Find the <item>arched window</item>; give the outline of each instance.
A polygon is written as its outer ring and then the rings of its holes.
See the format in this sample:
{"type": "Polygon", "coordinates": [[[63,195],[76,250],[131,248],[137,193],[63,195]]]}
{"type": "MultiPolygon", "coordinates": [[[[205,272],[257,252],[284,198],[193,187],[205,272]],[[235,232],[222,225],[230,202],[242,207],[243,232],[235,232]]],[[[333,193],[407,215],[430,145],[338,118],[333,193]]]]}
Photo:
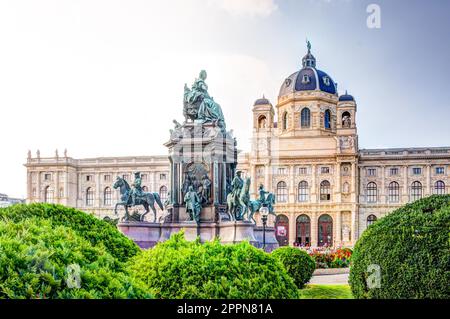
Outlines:
{"type": "Polygon", "coordinates": [[[367,227],[371,225],[375,222],[377,221],[377,217],[374,215],[372,214],[368,216],[367,219],[367,227]]]}
{"type": "Polygon", "coordinates": [[[310,112],[309,108],[303,108],[301,112],[301,128],[309,128],[310,126],[310,112]]]}
{"type": "Polygon", "coordinates": [[[112,194],[111,189],[110,187],[106,187],[104,190],[104,205],[106,206],[110,206],[112,203],[112,194]]]}
{"type": "Polygon", "coordinates": [[[395,182],[391,182],[388,187],[388,194],[389,202],[391,203],[395,203],[399,202],[399,185],[398,183],[394,181],[395,182]]]}
{"type": "Polygon", "coordinates": [[[279,202],[287,202],[288,196],[287,184],[283,181],[282,181],[277,184],[276,194],[278,203],[279,202]]]}
{"type": "Polygon", "coordinates": [[[331,129],[331,114],[330,110],[326,110],[324,114],[324,125],[325,129],[331,129]]]}
{"type": "Polygon", "coordinates": [[[298,245],[302,247],[309,246],[311,242],[311,238],[310,235],[311,233],[310,228],[311,222],[310,224],[310,219],[307,215],[303,214],[303,215],[298,216],[296,222],[296,241],[298,245]]]}
{"type": "Polygon", "coordinates": [[[143,186],[142,189],[143,192],[148,192],[148,187],[147,186],[143,186]]]}
{"type": "Polygon", "coordinates": [[[445,188],[445,183],[442,181],[437,181],[434,185],[434,194],[439,195],[444,195],[446,193],[445,188]]]}
{"type": "Polygon", "coordinates": [[[289,243],[289,220],[285,215],[281,214],[280,214],[276,216],[275,228],[276,230],[275,235],[277,240],[279,244],[279,246],[287,246],[289,243]]]}
{"type": "Polygon", "coordinates": [[[320,200],[323,201],[330,201],[331,199],[331,189],[329,181],[325,180],[321,182],[320,187],[320,200]]]}
{"type": "Polygon", "coordinates": [[[309,190],[308,183],[305,181],[301,181],[298,186],[298,201],[301,202],[307,202],[309,199],[309,190]]]}
{"type": "Polygon", "coordinates": [[[86,206],[88,206],[90,207],[94,205],[94,193],[93,189],[89,187],[86,191],[86,206]]]}
{"type": "Polygon", "coordinates": [[[258,120],[258,128],[266,128],[267,122],[267,120],[265,116],[260,116],[258,120]]]}
{"type": "Polygon", "coordinates": [[[168,192],[167,187],[165,186],[161,186],[159,192],[160,197],[162,202],[166,201],[167,200],[168,192]]]}
{"type": "Polygon", "coordinates": [[[49,186],[47,186],[44,190],[44,201],[47,203],[53,203],[54,199],[54,193],[53,189],[49,186]]]}
{"type": "Polygon", "coordinates": [[[418,181],[416,181],[412,183],[411,188],[411,200],[414,201],[418,200],[422,198],[422,184],[418,181]]]}
{"type": "Polygon", "coordinates": [[[282,117],[282,128],[283,130],[287,130],[288,124],[288,116],[287,112],[285,112],[282,117]]]}
{"type": "Polygon", "coordinates": [[[369,182],[367,186],[367,202],[373,203],[377,202],[377,184],[373,182],[369,182]]]}
{"type": "Polygon", "coordinates": [[[318,245],[321,246],[332,246],[333,244],[333,223],[332,219],[329,215],[325,214],[319,217],[318,224],[318,245]]]}
{"type": "Polygon", "coordinates": [[[345,128],[350,128],[352,123],[351,116],[351,114],[347,111],[346,111],[342,113],[342,127],[345,128]]]}

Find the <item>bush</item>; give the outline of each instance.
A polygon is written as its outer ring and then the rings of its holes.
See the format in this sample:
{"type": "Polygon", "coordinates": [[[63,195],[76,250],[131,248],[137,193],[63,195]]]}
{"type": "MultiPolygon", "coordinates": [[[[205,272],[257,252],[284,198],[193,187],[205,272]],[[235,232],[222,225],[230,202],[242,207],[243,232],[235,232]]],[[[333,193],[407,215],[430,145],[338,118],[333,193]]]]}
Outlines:
{"type": "Polygon", "coordinates": [[[77,298],[146,298],[150,297],[142,283],[131,277],[122,267],[122,263],[118,261],[107,251],[103,245],[93,246],[91,242],[81,237],[71,228],[54,224],[49,220],[45,220],[34,217],[19,221],[0,219],[0,299],[9,298],[19,299],[26,298],[77,298]]]}
{"type": "Polygon", "coordinates": [[[450,219],[450,196],[440,196],[436,195],[401,207],[367,228],[355,245],[349,279],[353,295],[358,298],[450,298],[450,243],[449,239],[450,219]],[[379,265],[381,273],[381,287],[370,289],[367,280],[374,270],[368,269],[369,265],[379,265]]]}
{"type": "Polygon", "coordinates": [[[89,241],[94,245],[103,244],[108,252],[114,257],[121,261],[125,261],[134,256],[140,251],[139,247],[131,240],[118,231],[117,228],[110,224],[93,216],[78,210],[60,205],[44,204],[40,203],[27,205],[23,204],[16,205],[0,209],[0,220],[6,218],[11,221],[18,222],[28,218],[36,217],[42,219],[50,220],[54,226],[66,226],[73,230],[75,233],[89,241]]]}
{"type": "Polygon", "coordinates": [[[240,299],[251,298],[259,299],[272,298],[298,298],[298,291],[293,280],[287,273],[283,266],[277,259],[245,242],[234,245],[223,245],[217,240],[201,244],[197,241],[189,242],[184,239],[184,234],[181,232],[174,235],[164,243],[160,243],[150,250],[145,251],[129,261],[130,267],[138,278],[147,284],[156,298],[183,298],[187,299],[230,298],[240,299]]]}
{"type": "Polygon", "coordinates": [[[293,279],[298,288],[303,288],[306,283],[310,280],[315,269],[315,261],[304,251],[297,248],[289,247],[282,247],[273,251],[272,255],[280,261],[285,267],[288,273],[293,279]]]}

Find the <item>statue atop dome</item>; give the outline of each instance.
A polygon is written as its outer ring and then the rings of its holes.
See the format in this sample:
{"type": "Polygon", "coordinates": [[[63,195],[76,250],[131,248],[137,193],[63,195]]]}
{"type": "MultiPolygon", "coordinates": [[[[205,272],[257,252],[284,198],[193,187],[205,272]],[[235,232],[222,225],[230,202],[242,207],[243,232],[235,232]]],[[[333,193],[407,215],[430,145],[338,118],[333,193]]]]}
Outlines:
{"type": "Polygon", "coordinates": [[[208,93],[208,87],[205,81],[207,77],[206,71],[202,70],[192,86],[190,90],[185,83],[184,94],[184,115],[186,119],[194,120],[198,120],[204,123],[215,123],[224,131],[226,127],[224,118],[221,107],[208,93]]]}

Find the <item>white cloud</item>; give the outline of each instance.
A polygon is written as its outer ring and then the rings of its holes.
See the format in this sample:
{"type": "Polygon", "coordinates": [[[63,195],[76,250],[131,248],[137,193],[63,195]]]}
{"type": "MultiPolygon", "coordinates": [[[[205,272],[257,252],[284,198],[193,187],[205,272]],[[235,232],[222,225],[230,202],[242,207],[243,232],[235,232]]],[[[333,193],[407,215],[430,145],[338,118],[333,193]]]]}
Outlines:
{"type": "Polygon", "coordinates": [[[269,16],[278,9],[278,7],[274,0],[209,0],[209,4],[220,8],[226,11],[230,14],[236,16],[248,16],[267,17],[269,16]]]}

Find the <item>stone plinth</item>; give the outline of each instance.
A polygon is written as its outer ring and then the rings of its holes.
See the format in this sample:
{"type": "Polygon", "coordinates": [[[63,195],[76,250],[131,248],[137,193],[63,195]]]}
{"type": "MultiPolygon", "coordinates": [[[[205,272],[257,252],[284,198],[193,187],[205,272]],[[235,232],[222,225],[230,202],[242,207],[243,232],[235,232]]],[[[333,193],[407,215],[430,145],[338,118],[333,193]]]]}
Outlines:
{"type": "MultiPolygon", "coordinates": [[[[279,244],[275,236],[275,228],[273,227],[266,227],[265,232],[265,241],[266,245],[265,250],[266,252],[270,252],[275,249],[279,247],[279,244]]],[[[254,231],[254,235],[258,243],[258,248],[262,248],[263,244],[263,227],[261,226],[255,226],[254,231]]]]}
{"type": "Polygon", "coordinates": [[[125,235],[129,238],[133,240],[137,245],[144,249],[150,248],[156,245],[159,240],[161,236],[161,229],[159,223],[139,222],[122,222],[118,224],[118,229],[125,235]]]}
{"type": "Polygon", "coordinates": [[[249,241],[253,245],[257,247],[258,243],[254,235],[254,229],[255,225],[251,222],[239,221],[230,221],[226,222],[220,223],[220,237],[221,243],[226,244],[231,244],[238,243],[244,241],[249,241]]]}
{"type": "Polygon", "coordinates": [[[171,235],[177,233],[182,230],[184,230],[186,240],[191,241],[195,240],[200,235],[200,242],[212,241],[217,235],[217,227],[216,223],[201,223],[198,228],[196,222],[181,222],[179,223],[167,223],[161,224],[161,235],[159,239],[162,242],[170,238],[171,235]]]}

